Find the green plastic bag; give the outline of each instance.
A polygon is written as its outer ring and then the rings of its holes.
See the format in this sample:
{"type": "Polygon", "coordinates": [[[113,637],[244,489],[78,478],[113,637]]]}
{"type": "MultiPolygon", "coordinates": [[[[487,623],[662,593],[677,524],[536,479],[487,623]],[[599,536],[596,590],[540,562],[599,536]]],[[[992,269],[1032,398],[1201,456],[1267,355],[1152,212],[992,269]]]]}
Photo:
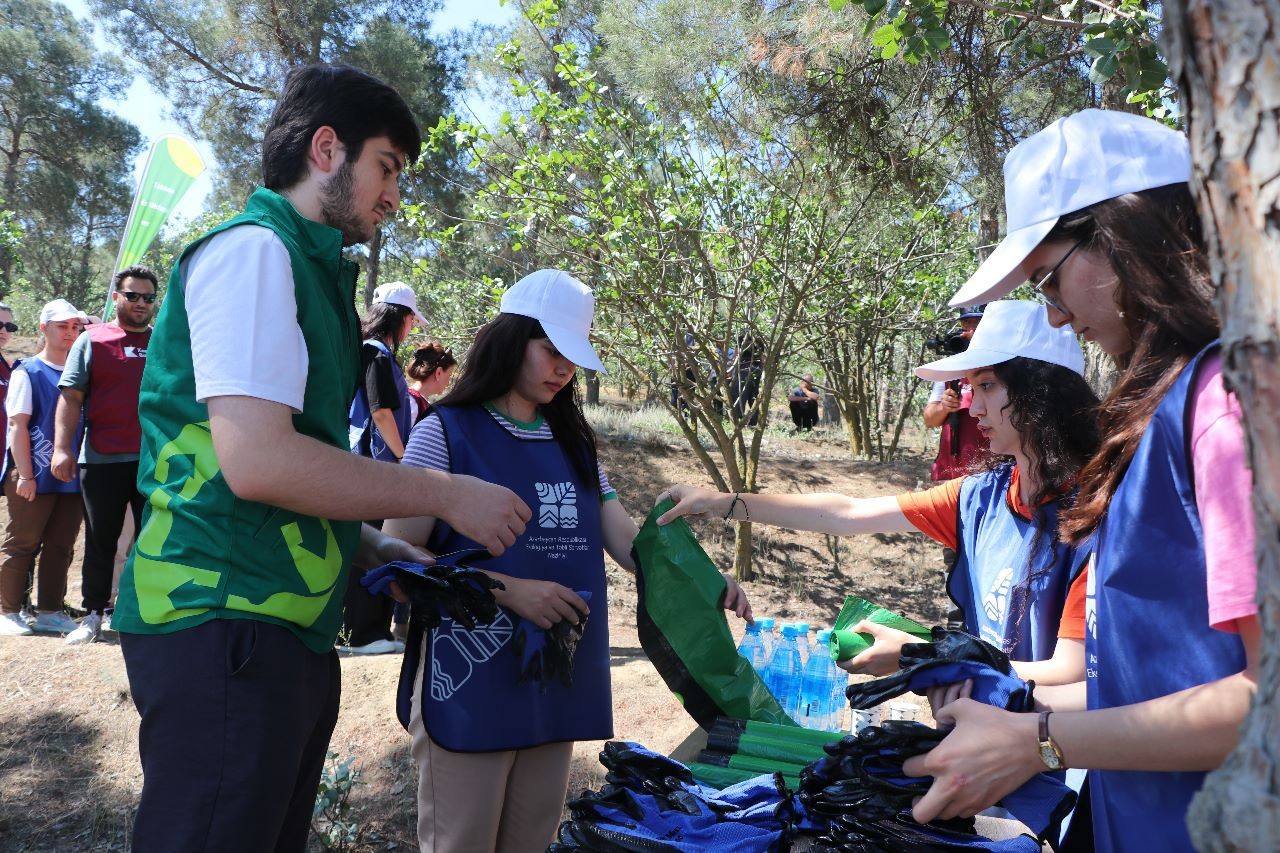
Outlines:
{"type": "Polygon", "coordinates": [[[927,642],[931,640],[931,633],[929,628],[858,597],[848,596],[834,624],[829,643],[830,654],[836,662],[850,659],[871,646],[875,640],[870,634],[853,632],[851,628],[863,619],[912,634],[927,642]]]}
{"type": "Polygon", "coordinates": [[[659,528],[655,519],[675,504],[668,499],[651,511],[633,544],[637,586],[637,624],[640,644],[666,684],[701,728],[710,729],[718,716],[795,726],[749,662],[737,652],[722,608],[726,587],[724,578],[700,546],[683,517],[659,528]]]}

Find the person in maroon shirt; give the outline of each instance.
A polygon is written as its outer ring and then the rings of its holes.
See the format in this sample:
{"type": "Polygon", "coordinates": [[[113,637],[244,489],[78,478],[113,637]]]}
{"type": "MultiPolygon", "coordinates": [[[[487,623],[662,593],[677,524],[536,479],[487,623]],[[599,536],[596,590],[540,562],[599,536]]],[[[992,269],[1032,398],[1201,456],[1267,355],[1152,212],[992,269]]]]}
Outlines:
{"type": "Polygon", "coordinates": [[[75,478],[77,461],[71,443],[79,415],[83,410],[86,430],[79,460],[81,489],[85,510],[85,549],[82,570],[83,607],[87,612],[79,627],[68,635],[66,643],[76,645],[93,642],[100,634],[110,601],[116,550],[127,510],[132,512],[135,531],[139,529],[144,498],[136,487],[141,430],[138,413],[139,393],[156,306],[157,278],[150,269],[136,265],[114,275],[113,305],[115,320],[90,326],[73,347],[61,380],[52,464],[54,476],[65,482],[75,478]]]}
{"type": "Polygon", "coordinates": [[[12,366],[3,352],[10,342],[12,335],[18,328],[14,321],[12,309],[6,304],[0,302],[0,460],[7,452],[7,445],[8,422],[4,404],[7,393],[12,366]]]}

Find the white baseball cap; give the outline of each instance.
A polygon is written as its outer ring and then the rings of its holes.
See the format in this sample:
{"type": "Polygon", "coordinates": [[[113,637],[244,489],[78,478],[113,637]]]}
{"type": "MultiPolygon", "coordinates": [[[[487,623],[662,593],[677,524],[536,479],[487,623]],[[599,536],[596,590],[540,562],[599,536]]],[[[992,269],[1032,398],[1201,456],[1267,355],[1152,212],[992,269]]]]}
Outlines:
{"type": "Polygon", "coordinates": [[[1024,282],[1018,267],[1051,231],[1061,216],[1120,195],[1190,181],[1191,162],[1187,137],[1154,120],[1118,111],[1087,109],[1058,120],[1014,147],[1005,158],[1004,167],[1007,236],[948,303],[955,307],[1001,298],[1024,282]]]}
{"type": "Polygon", "coordinates": [[[924,365],[915,369],[916,376],[933,381],[946,381],[962,377],[966,372],[991,366],[1018,357],[1025,357],[1063,366],[1083,376],[1084,370],[1083,353],[1076,337],[1069,326],[1055,329],[1049,324],[1046,306],[1026,300],[1002,300],[987,304],[984,314],[965,351],[924,365]]]}
{"type": "Polygon", "coordinates": [[[410,309],[420,324],[427,326],[427,321],[417,310],[416,294],[410,286],[403,282],[391,282],[377,287],[373,294],[372,302],[399,305],[410,309]]]}
{"type": "Polygon", "coordinates": [[[503,294],[500,305],[500,312],[525,316],[539,321],[548,338],[561,354],[578,366],[603,373],[607,372],[589,341],[594,309],[594,298],[590,288],[566,272],[553,269],[542,269],[529,274],[517,282],[503,294]]]}
{"type": "Polygon", "coordinates": [[[39,315],[39,324],[43,325],[48,323],[75,319],[85,323],[89,317],[65,299],[55,299],[45,304],[42,308],[39,315]]]}

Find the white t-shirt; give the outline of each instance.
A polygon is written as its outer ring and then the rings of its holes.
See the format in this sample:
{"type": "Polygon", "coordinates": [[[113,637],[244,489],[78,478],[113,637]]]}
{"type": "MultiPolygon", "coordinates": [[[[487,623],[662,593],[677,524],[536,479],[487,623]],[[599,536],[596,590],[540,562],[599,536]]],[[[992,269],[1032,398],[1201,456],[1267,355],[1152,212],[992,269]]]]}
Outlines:
{"type": "MultiPolygon", "coordinates": [[[[11,418],[15,415],[30,415],[33,411],[32,390],[29,375],[20,368],[12,372],[5,401],[6,414],[11,418]]],[[[62,366],[53,364],[44,358],[39,358],[43,363],[56,370],[62,371],[62,366]]]]}
{"type": "Polygon", "coordinates": [[[185,304],[189,322],[197,402],[220,396],[248,396],[289,406],[295,413],[302,410],[308,366],[307,346],[298,322],[289,252],[275,233],[264,227],[244,224],[215,235],[199,247],[188,260],[184,274],[185,304]]]}

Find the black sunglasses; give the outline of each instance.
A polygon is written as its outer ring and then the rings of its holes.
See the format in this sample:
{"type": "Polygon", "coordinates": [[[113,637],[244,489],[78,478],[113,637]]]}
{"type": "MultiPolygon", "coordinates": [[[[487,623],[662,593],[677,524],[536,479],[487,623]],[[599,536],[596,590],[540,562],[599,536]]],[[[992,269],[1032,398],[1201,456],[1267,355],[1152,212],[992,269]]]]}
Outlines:
{"type": "Polygon", "coordinates": [[[142,299],[146,304],[153,304],[156,300],[156,294],[145,294],[128,291],[115,291],[122,296],[130,303],[136,302],[138,299],[142,299]]]}
{"type": "Polygon", "coordinates": [[[5,323],[0,323],[0,327],[5,331],[12,333],[17,332],[19,327],[16,323],[10,322],[3,322],[5,323]]]}

